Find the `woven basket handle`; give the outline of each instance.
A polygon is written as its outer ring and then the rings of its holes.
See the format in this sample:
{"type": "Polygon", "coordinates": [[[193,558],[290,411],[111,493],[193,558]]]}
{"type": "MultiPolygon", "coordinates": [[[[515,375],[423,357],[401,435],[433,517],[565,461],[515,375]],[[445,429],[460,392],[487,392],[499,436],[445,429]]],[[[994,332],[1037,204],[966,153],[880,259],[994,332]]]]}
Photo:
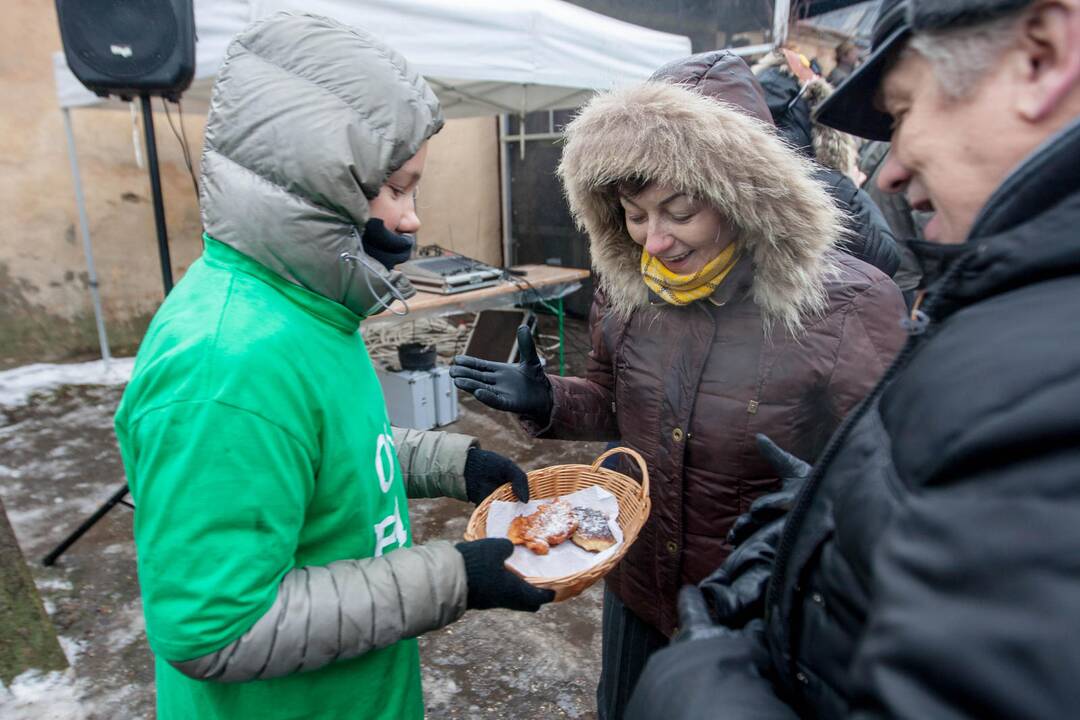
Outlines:
{"type": "Polygon", "coordinates": [[[643,498],[649,498],[649,474],[646,463],[641,455],[636,451],[628,447],[616,447],[606,451],[595,460],[591,467],[592,471],[596,471],[606,459],[616,454],[624,454],[628,455],[637,462],[642,474],[641,488],[643,498]]]}

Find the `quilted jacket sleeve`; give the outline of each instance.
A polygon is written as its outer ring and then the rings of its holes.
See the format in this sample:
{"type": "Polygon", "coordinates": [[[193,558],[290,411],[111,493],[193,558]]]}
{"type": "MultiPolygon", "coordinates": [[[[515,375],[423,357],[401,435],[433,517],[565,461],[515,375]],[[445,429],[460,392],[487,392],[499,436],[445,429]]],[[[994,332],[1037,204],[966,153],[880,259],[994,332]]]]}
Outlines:
{"type": "Polygon", "coordinates": [[[143,414],[133,425],[118,425],[127,471],[139,509],[135,530],[148,639],[155,653],[192,678],[229,682],[270,678],[315,669],[449,624],[466,612],[467,580],[463,556],[448,541],[397,549],[378,557],[339,560],[320,565],[295,565],[296,545],[314,483],[310,453],[302,439],[262,416],[224,403],[212,401],[172,403],[143,414]],[[186,442],[173,442],[181,432],[186,442]]]}
{"type": "Polygon", "coordinates": [[[394,427],[393,438],[406,486],[407,495],[411,498],[423,498],[446,497],[462,500],[467,500],[464,472],[468,451],[478,445],[476,439],[466,435],[436,431],[423,431],[394,427]]]}
{"type": "Polygon", "coordinates": [[[338,561],[325,566],[295,568],[282,577],[273,606],[242,636],[217,651],[185,661],[170,663],[181,672],[194,679],[224,682],[240,682],[273,678],[316,669],[335,661],[352,658],[450,624],[462,616],[466,609],[467,583],[463,557],[450,542],[435,542],[422,546],[401,549],[377,558],[338,561]]]}
{"type": "Polygon", "coordinates": [[[553,405],[549,423],[543,427],[525,418],[519,418],[526,431],[535,437],[570,440],[616,440],[619,436],[616,416],[612,351],[605,341],[603,326],[606,303],[601,291],[596,291],[590,313],[591,349],[588,358],[585,378],[549,376],[553,392],[553,405]]]}
{"type": "Polygon", "coordinates": [[[889,278],[878,276],[878,280],[855,297],[846,308],[838,351],[829,383],[829,397],[834,416],[839,421],[859,403],[872,389],[896,356],[906,339],[901,323],[906,313],[906,307],[899,289],[889,278]]]}

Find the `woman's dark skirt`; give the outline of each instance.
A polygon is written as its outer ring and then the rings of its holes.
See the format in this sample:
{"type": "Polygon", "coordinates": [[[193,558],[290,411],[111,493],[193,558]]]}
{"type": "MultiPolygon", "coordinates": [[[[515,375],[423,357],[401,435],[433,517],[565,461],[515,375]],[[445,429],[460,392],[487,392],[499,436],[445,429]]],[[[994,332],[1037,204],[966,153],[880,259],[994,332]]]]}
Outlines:
{"type": "Polygon", "coordinates": [[[649,657],[655,652],[668,644],[668,638],[627,609],[619,599],[605,587],[603,606],[602,631],[602,665],[600,679],[597,690],[598,714],[600,720],[621,720],[630,697],[649,657]]]}

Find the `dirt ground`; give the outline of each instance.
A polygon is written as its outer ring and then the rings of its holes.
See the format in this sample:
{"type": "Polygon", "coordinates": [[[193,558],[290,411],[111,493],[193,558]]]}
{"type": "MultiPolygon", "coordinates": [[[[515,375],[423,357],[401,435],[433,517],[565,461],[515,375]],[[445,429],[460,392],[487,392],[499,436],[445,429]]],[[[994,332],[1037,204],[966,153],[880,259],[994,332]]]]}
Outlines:
{"type": "MultiPolygon", "coordinates": [[[[125,482],[112,430],[112,417],[121,395],[121,387],[66,387],[34,398],[27,406],[0,409],[0,493],[41,594],[74,667],[81,707],[90,719],[154,718],[153,660],[146,644],[132,538],[132,511],[117,506],[50,569],[39,564],[42,556],[125,482]]],[[[536,615],[505,611],[469,612],[460,622],[420,639],[426,705],[429,718],[594,718],[600,651],[600,586],[596,586],[574,600],[546,607],[536,615]]],[[[590,461],[603,450],[603,444],[531,441],[504,416],[463,395],[461,419],[445,429],[481,437],[484,447],[512,457],[527,470],[553,464],[590,461]]],[[[425,500],[410,503],[416,542],[461,538],[472,506],[449,500],[425,500]]],[[[570,371],[581,368],[584,328],[571,322],[570,371]]]]}

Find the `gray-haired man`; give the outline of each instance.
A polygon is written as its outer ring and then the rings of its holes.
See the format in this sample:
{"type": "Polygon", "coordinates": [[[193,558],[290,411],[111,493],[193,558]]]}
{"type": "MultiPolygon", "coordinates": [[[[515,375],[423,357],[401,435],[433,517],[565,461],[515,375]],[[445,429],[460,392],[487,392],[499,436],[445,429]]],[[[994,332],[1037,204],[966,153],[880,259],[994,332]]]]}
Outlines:
{"type": "Polygon", "coordinates": [[[1073,717],[1080,706],[1080,560],[1080,338],[1076,318],[1080,286],[1080,0],[884,0],[874,34],[873,53],[820,110],[819,121],[893,146],[878,177],[882,189],[905,193],[914,209],[936,213],[926,227],[923,266],[934,278],[907,324],[911,338],[877,388],[838,430],[812,470],[772,449],[787,489],[801,487],[784,517],[784,498],[760,500],[737,529],[745,540],[709,580],[683,590],[680,606],[684,640],[653,656],[632,701],[628,718],[792,718],[796,717],[1023,718],[1073,717]]]}

